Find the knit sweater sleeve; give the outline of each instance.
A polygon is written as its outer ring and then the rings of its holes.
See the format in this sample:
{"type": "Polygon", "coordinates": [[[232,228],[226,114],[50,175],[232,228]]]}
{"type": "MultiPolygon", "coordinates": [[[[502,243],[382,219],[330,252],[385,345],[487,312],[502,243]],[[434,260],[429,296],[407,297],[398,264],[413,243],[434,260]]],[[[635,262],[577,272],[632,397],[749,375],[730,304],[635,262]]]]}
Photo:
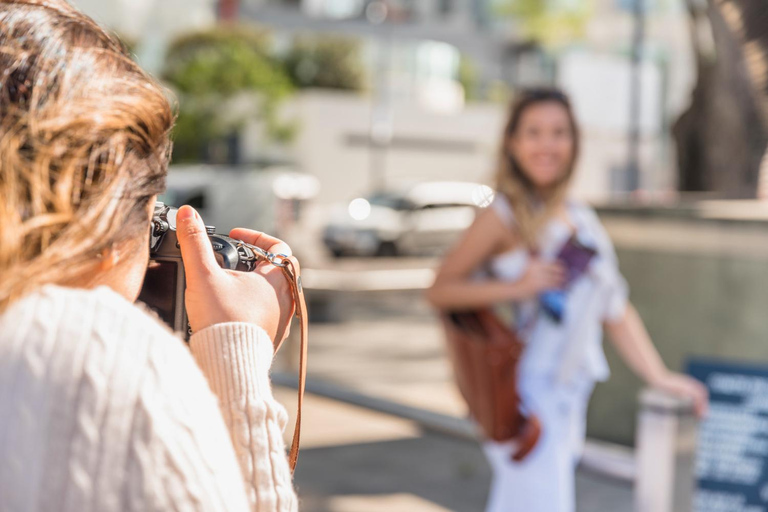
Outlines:
{"type": "Polygon", "coordinates": [[[214,393],[218,398],[219,406],[235,450],[244,481],[250,507],[253,511],[264,512],[270,511],[291,512],[298,510],[298,502],[293,487],[282,434],[287,422],[287,412],[272,396],[269,373],[273,357],[273,343],[263,329],[248,323],[225,323],[212,326],[194,334],[190,341],[191,351],[214,393]]]}
{"type": "Polygon", "coordinates": [[[272,398],[268,374],[272,358],[272,345],[264,332],[253,325],[226,324],[213,327],[193,337],[196,362],[186,345],[155,318],[105,287],[84,290],[47,286],[12,305],[0,317],[0,511],[123,512],[166,512],[170,510],[204,510],[208,512],[283,512],[297,509],[280,430],[285,422],[285,411],[272,398]]]}

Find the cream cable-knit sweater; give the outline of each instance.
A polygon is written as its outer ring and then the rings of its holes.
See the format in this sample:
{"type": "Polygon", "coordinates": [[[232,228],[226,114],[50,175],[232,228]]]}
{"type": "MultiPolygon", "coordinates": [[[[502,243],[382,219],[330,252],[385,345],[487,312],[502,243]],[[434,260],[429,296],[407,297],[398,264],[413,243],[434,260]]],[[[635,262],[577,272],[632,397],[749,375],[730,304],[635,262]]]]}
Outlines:
{"type": "Polygon", "coordinates": [[[273,355],[273,343],[259,326],[240,323],[219,324],[194,334],[188,348],[154,317],[106,287],[85,291],[48,285],[10,306],[0,318],[0,512],[33,511],[81,512],[198,510],[205,511],[296,511],[297,505],[281,433],[288,419],[285,410],[273,398],[268,374],[273,355]]]}

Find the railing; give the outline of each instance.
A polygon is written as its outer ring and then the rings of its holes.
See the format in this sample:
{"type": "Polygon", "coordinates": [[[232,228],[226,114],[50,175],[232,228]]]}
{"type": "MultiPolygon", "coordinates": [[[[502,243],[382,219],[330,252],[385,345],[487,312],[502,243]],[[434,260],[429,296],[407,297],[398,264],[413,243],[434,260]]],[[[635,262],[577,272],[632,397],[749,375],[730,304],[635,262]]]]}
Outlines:
{"type": "Polygon", "coordinates": [[[635,496],[637,512],[688,512],[693,510],[693,498],[695,487],[695,464],[697,421],[693,411],[692,403],[654,389],[646,389],[641,394],[636,443],[636,473],[635,496]]]}

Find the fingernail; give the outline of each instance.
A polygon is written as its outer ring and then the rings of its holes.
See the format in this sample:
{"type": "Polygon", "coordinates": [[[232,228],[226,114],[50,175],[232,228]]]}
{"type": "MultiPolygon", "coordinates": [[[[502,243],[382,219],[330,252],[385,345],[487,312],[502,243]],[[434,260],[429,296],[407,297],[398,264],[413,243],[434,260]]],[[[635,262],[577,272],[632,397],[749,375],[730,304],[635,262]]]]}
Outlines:
{"type": "Polygon", "coordinates": [[[185,221],[189,221],[194,217],[200,217],[197,213],[192,207],[186,206],[178,210],[177,215],[177,220],[185,221]]]}

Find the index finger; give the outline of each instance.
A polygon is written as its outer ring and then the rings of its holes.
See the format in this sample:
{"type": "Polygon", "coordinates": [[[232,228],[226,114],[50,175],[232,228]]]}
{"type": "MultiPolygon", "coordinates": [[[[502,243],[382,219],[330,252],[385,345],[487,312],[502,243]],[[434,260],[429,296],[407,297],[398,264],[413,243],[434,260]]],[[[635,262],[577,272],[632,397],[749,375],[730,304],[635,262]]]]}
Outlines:
{"type": "Polygon", "coordinates": [[[279,239],[265,233],[253,230],[242,228],[236,228],[231,230],[229,236],[232,238],[241,240],[247,243],[258,247],[274,254],[283,254],[287,256],[292,256],[292,252],[288,244],[279,239]]]}

